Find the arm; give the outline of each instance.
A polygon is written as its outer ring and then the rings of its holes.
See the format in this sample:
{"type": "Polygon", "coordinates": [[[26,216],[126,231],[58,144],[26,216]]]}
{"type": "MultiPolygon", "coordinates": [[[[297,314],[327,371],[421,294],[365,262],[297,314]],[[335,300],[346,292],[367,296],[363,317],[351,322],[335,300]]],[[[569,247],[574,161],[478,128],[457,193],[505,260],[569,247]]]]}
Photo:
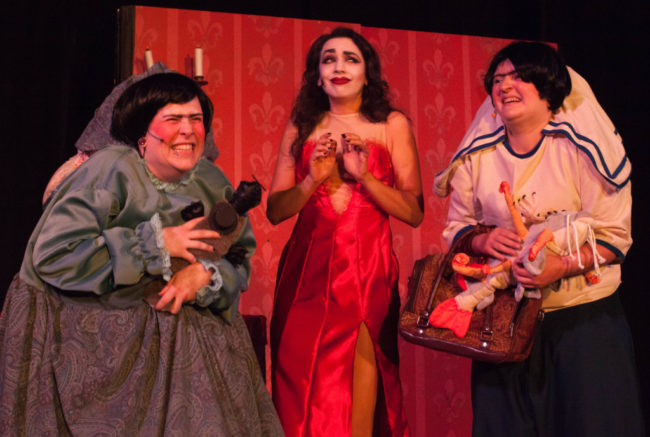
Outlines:
{"type": "Polygon", "coordinates": [[[71,190],[47,209],[37,227],[32,254],[32,262],[34,270],[41,280],[63,290],[91,292],[101,294],[111,291],[117,286],[136,284],[144,274],[159,275],[163,273],[163,256],[156,242],[156,218],[139,222],[134,228],[122,226],[111,226],[117,220],[122,202],[112,191],[90,187],[83,189],[71,190]]]}
{"type": "Polygon", "coordinates": [[[185,256],[188,248],[213,249],[196,238],[218,238],[218,233],[206,230],[193,230],[196,220],[177,227],[169,227],[162,229],[157,214],[133,227],[111,225],[124,201],[108,190],[87,188],[70,192],[53,206],[42,220],[42,225],[33,250],[33,264],[36,272],[42,280],[58,288],[74,291],[89,291],[99,294],[109,292],[118,286],[136,284],[146,273],[152,275],[165,275],[165,256],[185,256]]]}
{"type": "Polygon", "coordinates": [[[208,248],[205,244],[196,240],[217,233],[194,230],[193,223],[163,229],[159,216],[155,212],[157,193],[151,185],[142,182],[146,177],[134,151],[124,147],[108,147],[86,162],[66,180],[48,204],[31,238],[24,267],[30,276],[60,289],[101,294],[109,292],[120,286],[136,284],[145,275],[164,275],[170,252],[174,256],[184,256],[187,247],[208,248]],[[171,244],[171,235],[176,235],[175,244],[171,244]]]}
{"type": "MultiPolygon", "coordinates": [[[[452,188],[450,198],[447,222],[443,232],[443,236],[450,247],[454,240],[477,226],[480,219],[477,215],[474,199],[475,195],[474,190],[475,179],[473,174],[471,157],[466,157],[463,162],[457,169],[451,181],[452,188]]],[[[475,233],[470,242],[462,247],[473,255],[492,257],[501,260],[517,255],[521,249],[521,240],[517,233],[513,230],[502,227],[495,227],[487,232],[475,233]]],[[[499,196],[494,200],[503,203],[503,199],[499,196]]]]}
{"type": "Polygon", "coordinates": [[[246,256],[241,265],[233,265],[224,256],[216,263],[222,280],[222,285],[219,291],[218,297],[212,302],[205,302],[206,305],[215,310],[220,311],[224,311],[232,307],[237,300],[241,292],[248,289],[251,271],[251,259],[256,249],[256,242],[250,220],[247,219],[244,227],[238,238],[233,244],[245,248],[246,252],[246,256]]]}
{"type": "Polygon", "coordinates": [[[327,178],[335,169],[335,147],[331,146],[329,135],[324,135],[319,138],[310,158],[310,172],[305,179],[296,184],[295,177],[295,160],[291,153],[291,145],[297,134],[297,129],[290,121],[285,129],[281,143],[273,179],[267,203],[267,217],[272,224],[277,224],[291,217],[300,211],[314,192],[327,178]]]}
{"type": "Polygon", "coordinates": [[[196,297],[197,292],[203,287],[209,285],[213,273],[199,262],[194,262],[175,273],[169,281],[158,294],[161,296],[155,307],[158,311],[168,311],[176,315],[180,310],[183,303],[193,301],[196,297]]]}
{"type": "Polygon", "coordinates": [[[344,162],[346,171],[362,184],[381,208],[387,213],[414,227],[418,226],[423,221],[423,200],[419,161],[414,137],[407,118],[399,112],[393,112],[388,116],[387,125],[388,144],[395,175],[395,187],[389,187],[377,179],[368,171],[367,164],[368,152],[360,137],[354,134],[347,134],[347,140],[344,146],[344,162]]]}
{"type": "MultiPolygon", "coordinates": [[[[580,177],[579,186],[582,209],[589,212],[594,219],[593,228],[596,243],[596,250],[605,261],[601,265],[623,262],[625,255],[632,243],[631,232],[631,183],[618,190],[604,182],[582,155],[579,155],[581,160],[580,177]]],[[[581,247],[582,268],[578,265],[578,261],[567,256],[561,257],[547,252],[545,269],[538,276],[534,277],[527,272],[521,266],[515,265],[514,270],[515,275],[525,286],[544,287],[559,279],[584,273],[593,270],[594,262],[592,248],[586,244],[581,247]]]]}
{"type": "MultiPolygon", "coordinates": [[[[578,275],[593,270],[594,261],[593,252],[589,245],[585,244],[580,249],[581,260],[584,267],[579,266],[577,257],[573,258],[566,256],[560,256],[547,252],[544,270],[539,275],[535,276],[531,275],[520,263],[513,263],[513,273],[518,282],[527,288],[543,288],[562,278],[578,275]]],[[[600,245],[596,245],[596,249],[605,262],[601,264],[604,265],[614,262],[617,258],[614,252],[600,245]]]]}
{"type": "Polygon", "coordinates": [[[223,313],[226,319],[230,319],[231,313],[225,314],[229,309],[235,309],[237,300],[241,292],[247,289],[251,270],[251,264],[250,260],[256,248],[256,243],[250,222],[245,216],[237,234],[224,237],[239,249],[237,257],[231,258],[235,264],[231,263],[227,257],[218,257],[219,252],[201,259],[177,272],[159,294],[161,297],[157,304],[156,309],[177,313],[183,303],[193,302],[202,307],[207,307],[223,313]],[[232,236],[237,239],[232,241],[232,236]]]}

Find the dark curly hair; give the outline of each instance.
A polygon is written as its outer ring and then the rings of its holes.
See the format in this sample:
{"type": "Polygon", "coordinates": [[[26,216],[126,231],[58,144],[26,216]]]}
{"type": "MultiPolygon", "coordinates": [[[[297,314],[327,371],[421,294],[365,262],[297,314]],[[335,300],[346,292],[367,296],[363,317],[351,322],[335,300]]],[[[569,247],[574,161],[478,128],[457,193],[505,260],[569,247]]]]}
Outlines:
{"type": "Polygon", "coordinates": [[[129,86],[121,95],[114,106],[111,125],[111,136],[137,149],[137,140],[145,135],[152,120],[159,110],[168,104],[179,104],[186,103],[198,97],[202,109],[205,131],[208,132],[211,125],[213,113],[213,106],[209,98],[195,81],[181,74],[172,72],[151,75],[129,86]]]}
{"type": "Polygon", "coordinates": [[[499,51],[492,59],[484,79],[484,88],[491,97],[495,71],[503,61],[510,60],[520,78],[526,82],[533,83],[542,99],[546,99],[549,104],[549,108],[553,113],[561,107],[565,97],[569,95],[572,85],[567,67],[560,55],[553,47],[543,43],[518,41],[510,44],[499,51]]]}
{"type": "Polygon", "coordinates": [[[290,148],[295,160],[299,159],[303,144],[328,110],[330,109],[328,96],[317,83],[320,76],[319,70],[321,51],[325,43],[330,39],[342,37],[351,39],[361,52],[365,63],[365,72],[367,83],[362,92],[362,101],[360,112],[372,122],[385,122],[390,113],[396,109],[390,105],[388,85],[381,75],[381,67],[379,57],[372,45],[362,36],[350,28],[342,27],[337,27],[330,33],[321,35],[312,44],[307,54],[305,65],[305,70],[302,77],[302,84],[291,113],[291,120],[297,128],[298,133],[290,148]]]}

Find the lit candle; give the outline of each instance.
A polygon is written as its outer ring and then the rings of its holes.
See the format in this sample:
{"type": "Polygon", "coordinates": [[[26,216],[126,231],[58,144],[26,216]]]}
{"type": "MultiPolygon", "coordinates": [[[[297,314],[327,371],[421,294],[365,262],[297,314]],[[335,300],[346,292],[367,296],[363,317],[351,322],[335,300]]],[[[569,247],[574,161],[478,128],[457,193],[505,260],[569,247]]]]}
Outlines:
{"type": "Polygon", "coordinates": [[[148,69],[152,67],[154,63],[152,52],[148,47],[147,47],[144,54],[145,60],[146,69],[148,69]]]}
{"type": "Polygon", "coordinates": [[[203,51],[201,47],[197,46],[194,51],[194,76],[197,77],[203,77],[203,51]]]}

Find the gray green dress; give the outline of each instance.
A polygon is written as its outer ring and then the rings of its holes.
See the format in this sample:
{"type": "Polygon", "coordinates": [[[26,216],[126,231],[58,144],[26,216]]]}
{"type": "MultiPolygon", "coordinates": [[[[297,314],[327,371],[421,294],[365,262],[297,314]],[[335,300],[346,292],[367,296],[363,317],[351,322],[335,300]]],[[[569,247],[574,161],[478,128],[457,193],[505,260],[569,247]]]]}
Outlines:
{"type": "MultiPolygon", "coordinates": [[[[235,311],[240,289],[245,288],[251,264],[246,260],[239,276],[223,272],[222,296],[207,308],[185,303],[178,315],[154,310],[155,297],[144,294],[144,285],[163,276],[167,264],[160,240],[160,228],[182,224],[180,211],[193,201],[202,201],[206,211],[216,202],[230,197],[233,189],[222,171],[204,158],[178,183],[163,183],[150,174],[134,149],[122,146],[112,146],[99,151],[68,177],[52,196],[29,241],[21,269],[10,286],[0,320],[0,435],[103,435],[270,436],[283,435],[277,416],[263,381],[243,318],[235,311]]],[[[249,223],[236,241],[253,253],[256,243],[249,223]]],[[[229,270],[235,269],[224,259],[219,264],[229,270]]]]}

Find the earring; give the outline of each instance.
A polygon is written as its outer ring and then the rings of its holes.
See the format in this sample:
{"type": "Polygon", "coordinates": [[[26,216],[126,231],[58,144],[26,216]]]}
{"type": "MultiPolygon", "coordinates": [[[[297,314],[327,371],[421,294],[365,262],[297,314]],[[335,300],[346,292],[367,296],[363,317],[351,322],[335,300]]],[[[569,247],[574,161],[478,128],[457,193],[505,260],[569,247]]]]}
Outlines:
{"type": "Polygon", "coordinates": [[[320,87],[324,86],[323,85],[322,79],[320,77],[317,82],[317,86],[320,87]]]}
{"type": "Polygon", "coordinates": [[[493,110],[491,114],[491,116],[492,118],[496,118],[497,115],[493,100],[491,98],[492,107],[493,105],[493,110]]]}
{"type": "Polygon", "coordinates": [[[141,157],[144,157],[144,155],[146,148],[146,139],[143,137],[142,137],[138,139],[137,143],[139,147],[139,152],[141,157]]]}

